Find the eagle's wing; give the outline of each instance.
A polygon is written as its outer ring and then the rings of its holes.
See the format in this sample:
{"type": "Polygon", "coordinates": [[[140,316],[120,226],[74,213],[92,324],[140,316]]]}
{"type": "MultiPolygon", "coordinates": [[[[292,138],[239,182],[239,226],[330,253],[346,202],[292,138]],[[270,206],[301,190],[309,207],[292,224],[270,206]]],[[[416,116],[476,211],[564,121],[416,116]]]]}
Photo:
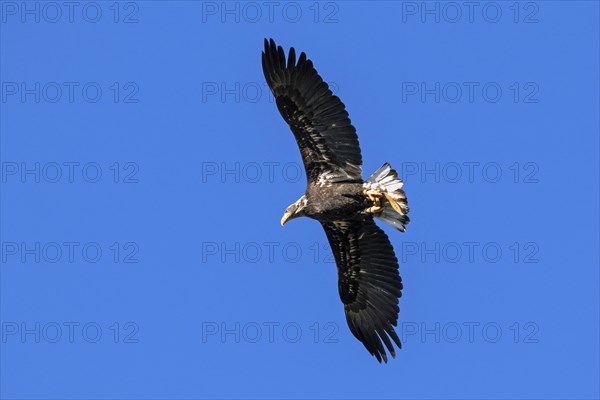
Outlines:
{"type": "Polygon", "coordinates": [[[400,349],[402,344],[392,326],[396,326],[399,310],[398,299],[401,295],[402,283],[398,268],[398,262],[391,244],[386,234],[370,218],[362,221],[346,221],[322,222],[336,261],[338,272],[338,286],[340,297],[344,305],[347,322],[351,331],[378,360],[387,362],[387,356],[383,344],[384,343],[391,355],[395,358],[395,351],[390,337],[400,349]]]}
{"type": "Polygon", "coordinates": [[[265,50],[262,54],[262,63],[264,75],[274,97],[279,111],[292,130],[299,147],[305,168],[308,182],[322,183],[328,181],[360,181],[362,159],[356,129],[352,125],[344,105],[338,97],[333,95],[328,86],[318,74],[311,61],[307,59],[305,53],[301,53],[297,61],[294,48],[290,49],[287,61],[282,46],[277,47],[274,41],[265,39],[265,50]]]}

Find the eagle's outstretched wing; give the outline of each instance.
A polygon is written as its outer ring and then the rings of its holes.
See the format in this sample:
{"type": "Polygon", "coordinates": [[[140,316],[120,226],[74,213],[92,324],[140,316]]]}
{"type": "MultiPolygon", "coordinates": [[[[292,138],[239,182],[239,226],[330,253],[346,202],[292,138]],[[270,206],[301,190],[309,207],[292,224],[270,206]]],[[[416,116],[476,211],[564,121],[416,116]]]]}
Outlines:
{"type": "Polygon", "coordinates": [[[264,75],[274,97],[279,111],[292,130],[299,147],[305,168],[308,182],[339,181],[360,181],[362,159],[356,130],[352,125],[344,105],[338,97],[334,95],[307,58],[305,53],[301,53],[297,61],[294,48],[290,49],[287,61],[282,46],[277,47],[274,41],[265,39],[265,50],[262,54],[262,63],[264,75]]]}
{"type": "Polygon", "coordinates": [[[398,268],[398,262],[391,244],[386,234],[370,218],[362,221],[346,221],[322,222],[336,261],[338,272],[338,285],[340,297],[344,305],[347,322],[351,331],[378,360],[388,362],[383,342],[393,358],[395,351],[390,338],[401,348],[401,342],[393,328],[396,324],[399,311],[398,299],[401,295],[402,283],[398,268]]]}

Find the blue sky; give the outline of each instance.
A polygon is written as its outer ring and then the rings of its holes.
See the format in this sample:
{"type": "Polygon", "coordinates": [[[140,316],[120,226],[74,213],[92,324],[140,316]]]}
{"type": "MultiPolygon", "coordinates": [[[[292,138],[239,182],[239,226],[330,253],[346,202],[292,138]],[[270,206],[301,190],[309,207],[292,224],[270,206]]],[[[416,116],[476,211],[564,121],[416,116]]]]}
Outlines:
{"type": "Polygon", "coordinates": [[[0,5],[1,157],[1,396],[8,399],[76,398],[599,398],[599,213],[599,10],[597,2],[358,2],[89,2],[76,4],[2,1],[0,5]],[[299,152],[266,87],[259,59],[265,36],[306,53],[336,94],[342,98],[359,133],[366,177],[387,160],[404,178],[413,220],[404,234],[385,228],[396,250],[404,285],[397,331],[404,344],[395,360],[381,366],[349,332],[337,290],[336,272],[322,227],[315,221],[300,218],[280,227],[282,212],[303,193],[305,184],[299,152]]]}

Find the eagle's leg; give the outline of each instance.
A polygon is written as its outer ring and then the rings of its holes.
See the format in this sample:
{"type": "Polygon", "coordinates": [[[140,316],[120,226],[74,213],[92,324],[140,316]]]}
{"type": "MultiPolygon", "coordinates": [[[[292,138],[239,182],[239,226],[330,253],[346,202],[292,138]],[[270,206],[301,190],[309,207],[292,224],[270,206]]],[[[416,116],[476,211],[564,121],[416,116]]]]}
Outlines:
{"type": "Polygon", "coordinates": [[[400,207],[397,203],[387,192],[371,189],[365,189],[363,192],[366,197],[373,203],[373,206],[367,209],[367,212],[374,214],[382,211],[383,207],[381,204],[381,199],[384,198],[388,201],[394,210],[400,214],[404,214],[400,207]]]}
{"type": "Polygon", "coordinates": [[[366,212],[370,214],[378,214],[384,210],[381,204],[381,200],[382,194],[379,190],[367,189],[362,192],[371,202],[372,206],[366,209],[366,212]]]}

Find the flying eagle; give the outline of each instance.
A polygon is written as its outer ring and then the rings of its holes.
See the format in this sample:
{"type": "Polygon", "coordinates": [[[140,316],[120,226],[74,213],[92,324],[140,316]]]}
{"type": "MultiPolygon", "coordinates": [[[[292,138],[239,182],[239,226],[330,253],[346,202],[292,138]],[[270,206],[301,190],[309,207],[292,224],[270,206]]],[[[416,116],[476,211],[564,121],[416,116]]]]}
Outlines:
{"type": "Polygon", "coordinates": [[[303,216],[318,220],[323,226],[337,265],[339,294],[343,304],[348,325],[354,335],[379,362],[387,360],[384,344],[393,358],[395,351],[392,341],[401,349],[401,343],[395,331],[399,310],[398,301],[403,287],[394,250],[387,236],[373,221],[377,218],[403,232],[409,221],[407,214],[409,210],[401,179],[387,162],[365,181],[362,180],[362,158],[356,131],[341,100],[332,93],[303,51],[297,59],[294,47],[290,48],[287,60],[283,48],[265,39],[265,47],[262,57],[263,71],[280,113],[291,129],[299,147],[307,178],[307,187],[304,195],[285,210],[281,223],[303,216]]]}

